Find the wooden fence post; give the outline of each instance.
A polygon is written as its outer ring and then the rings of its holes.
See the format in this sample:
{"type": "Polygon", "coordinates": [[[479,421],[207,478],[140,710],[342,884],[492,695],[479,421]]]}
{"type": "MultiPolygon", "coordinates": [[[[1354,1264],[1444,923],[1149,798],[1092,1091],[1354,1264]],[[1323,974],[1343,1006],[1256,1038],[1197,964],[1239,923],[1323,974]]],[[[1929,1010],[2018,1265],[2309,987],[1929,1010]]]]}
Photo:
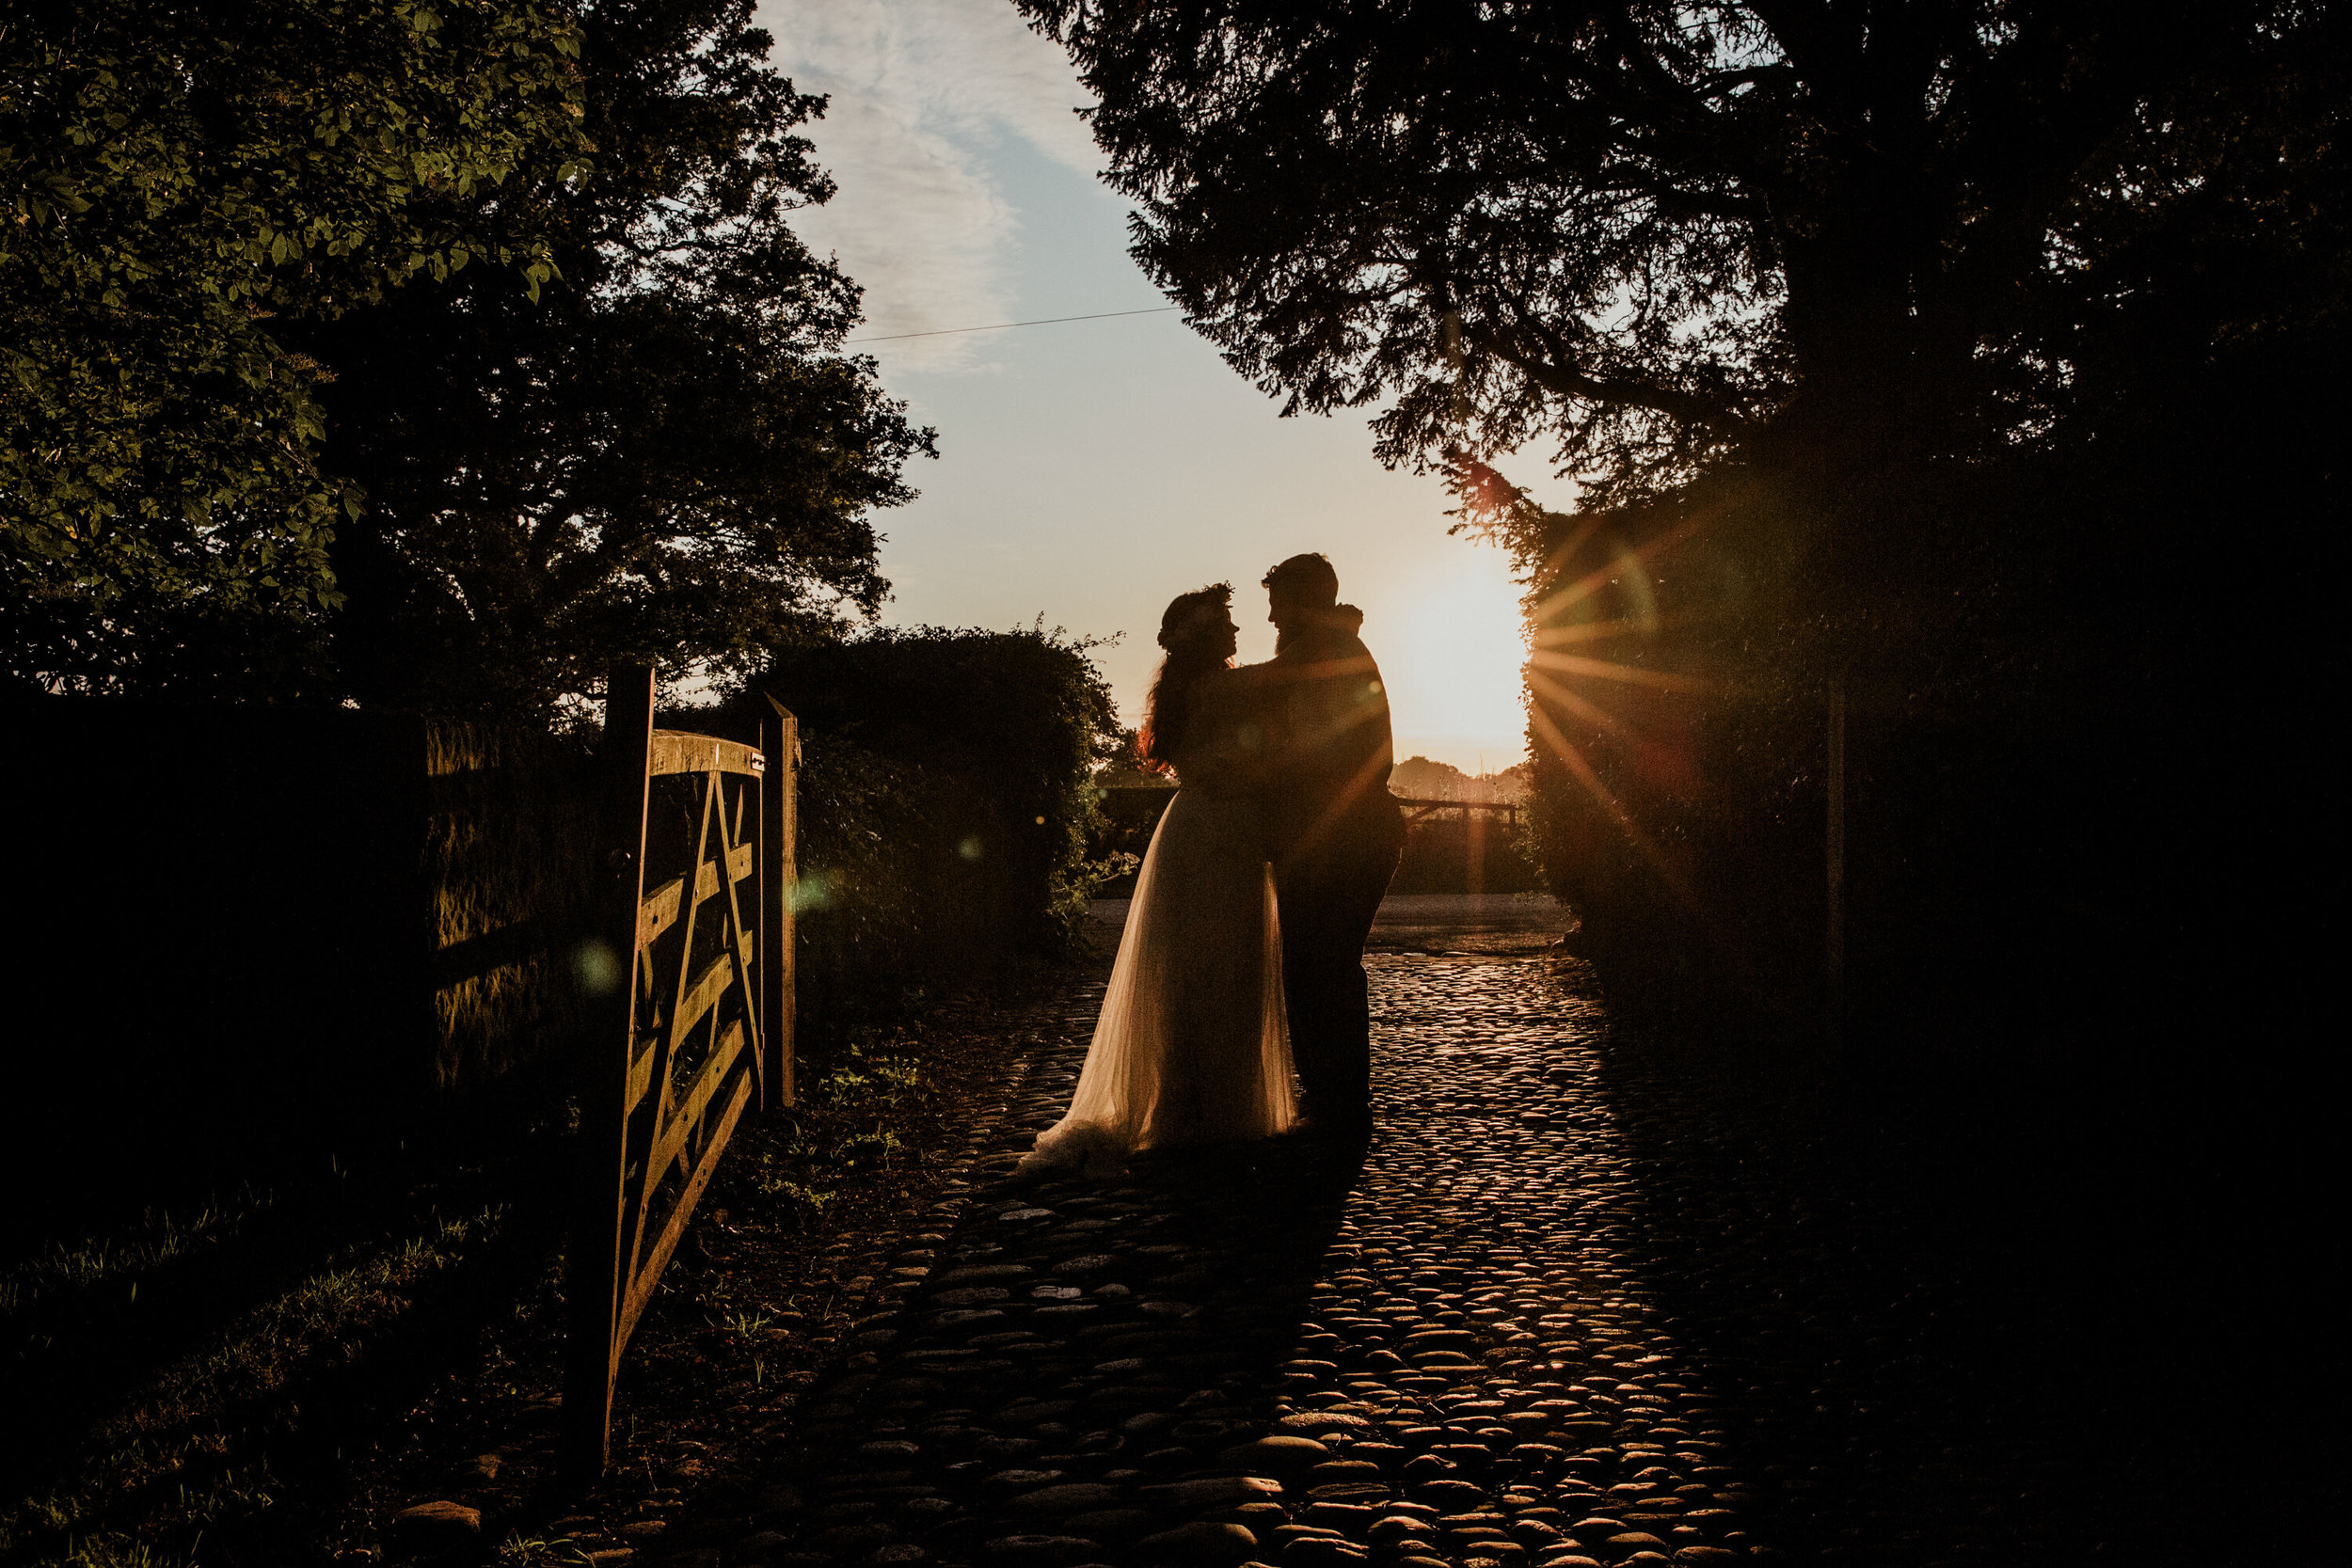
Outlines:
{"type": "Polygon", "coordinates": [[[798,726],[796,717],[770,697],[777,720],[773,739],[767,742],[762,791],[763,836],[770,846],[762,874],[757,929],[760,1017],[765,1029],[764,1109],[795,1103],[794,1052],[796,1030],[796,933],[798,726]]]}
{"type": "Polygon", "coordinates": [[[632,1045],[636,1037],[638,921],[643,894],[649,758],[655,692],[653,669],[618,665],[609,673],[604,734],[597,759],[605,795],[603,845],[608,857],[598,937],[611,960],[615,988],[592,1003],[580,1085],[580,1170],[566,1289],[569,1318],[560,1462],[565,1475],[582,1484],[601,1476],[607,1461],[613,1360],[619,1320],[626,1170],[623,1127],[632,1045]]]}

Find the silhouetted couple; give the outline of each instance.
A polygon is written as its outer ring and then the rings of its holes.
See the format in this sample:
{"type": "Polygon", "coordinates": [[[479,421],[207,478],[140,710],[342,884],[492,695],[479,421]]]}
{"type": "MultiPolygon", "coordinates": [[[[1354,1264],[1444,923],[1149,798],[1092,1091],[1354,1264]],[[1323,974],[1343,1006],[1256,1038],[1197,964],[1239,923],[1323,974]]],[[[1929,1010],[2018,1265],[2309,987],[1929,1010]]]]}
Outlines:
{"type": "Polygon", "coordinates": [[[1403,819],[1387,787],[1393,758],[1389,706],[1376,664],[1359,635],[1362,612],[1337,602],[1337,576],[1321,554],[1286,559],[1263,578],[1279,640],[1271,661],[1237,668],[1230,583],[1180,595],[1167,608],[1157,640],[1165,652],[1138,743],[1145,765],[1173,774],[1179,784],[1146,853],[1087,1062],[1068,1114],[1039,1139],[1025,1166],[1112,1165],[1136,1150],[1263,1138],[1300,1128],[1353,1141],[1370,1131],[1369,1002],[1361,951],[1403,847],[1403,819]]]}

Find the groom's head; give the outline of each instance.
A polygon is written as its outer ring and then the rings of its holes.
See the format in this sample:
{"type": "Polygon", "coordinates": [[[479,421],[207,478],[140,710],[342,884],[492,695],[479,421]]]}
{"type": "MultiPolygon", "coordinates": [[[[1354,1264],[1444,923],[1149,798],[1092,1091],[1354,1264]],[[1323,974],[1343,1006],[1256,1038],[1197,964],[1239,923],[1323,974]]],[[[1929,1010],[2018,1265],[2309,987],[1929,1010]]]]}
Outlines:
{"type": "Polygon", "coordinates": [[[1289,558],[1271,568],[1261,582],[1269,594],[1269,620],[1279,627],[1304,626],[1328,616],[1338,597],[1338,577],[1327,558],[1319,553],[1305,553],[1289,558]]]}

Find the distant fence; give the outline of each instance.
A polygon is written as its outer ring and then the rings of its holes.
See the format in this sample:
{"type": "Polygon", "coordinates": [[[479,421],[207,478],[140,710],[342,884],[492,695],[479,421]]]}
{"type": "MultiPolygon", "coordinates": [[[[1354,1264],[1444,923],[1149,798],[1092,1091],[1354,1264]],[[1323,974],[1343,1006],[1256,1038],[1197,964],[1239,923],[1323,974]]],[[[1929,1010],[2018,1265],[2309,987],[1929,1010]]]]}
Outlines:
{"type": "MultiPolygon", "coordinates": [[[[1518,850],[1518,836],[1523,802],[1394,797],[1407,822],[1407,843],[1391,892],[1401,893],[1469,893],[1529,891],[1541,885],[1537,873],[1518,850]]],[[[1175,789],[1155,785],[1116,785],[1105,788],[1102,804],[1104,826],[1097,852],[1143,855],[1175,789]]],[[[1125,896],[1133,891],[1133,872],[1102,887],[1102,896],[1125,896]]]]}
{"type": "Polygon", "coordinates": [[[1518,825],[1519,802],[1513,800],[1495,801],[1440,799],[1421,799],[1394,796],[1403,811],[1407,827],[1440,817],[1447,812],[1459,812],[1466,822],[1474,816],[1486,815],[1503,818],[1507,831],[1516,832],[1518,825]]]}
{"type": "Polygon", "coordinates": [[[797,722],[779,705],[759,745],[653,728],[653,671],[634,666],[611,673],[600,769],[607,797],[607,871],[597,958],[609,965],[583,1047],[580,1107],[581,1176],[567,1276],[570,1312],[563,1435],[564,1467],[579,1480],[599,1475],[607,1463],[612,1383],[623,1353],[745,1109],[790,1102],[793,1016],[793,855],[797,722]]]}

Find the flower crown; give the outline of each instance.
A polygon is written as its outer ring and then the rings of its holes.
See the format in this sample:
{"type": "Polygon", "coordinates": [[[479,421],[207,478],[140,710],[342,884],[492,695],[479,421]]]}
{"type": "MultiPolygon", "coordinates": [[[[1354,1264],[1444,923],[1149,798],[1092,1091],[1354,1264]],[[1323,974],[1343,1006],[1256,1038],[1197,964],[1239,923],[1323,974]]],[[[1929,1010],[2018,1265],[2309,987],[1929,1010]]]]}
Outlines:
{"type": "Polygon", "coordinates": [[[1230,588],[1221,594],[1214,587],[1184,597],[1190,601],[1181,613],[1164,617],[1156,641],[1160,647],[1172,653],[1221,628],[1221,623],[1230,610],[1230,588]]]}

